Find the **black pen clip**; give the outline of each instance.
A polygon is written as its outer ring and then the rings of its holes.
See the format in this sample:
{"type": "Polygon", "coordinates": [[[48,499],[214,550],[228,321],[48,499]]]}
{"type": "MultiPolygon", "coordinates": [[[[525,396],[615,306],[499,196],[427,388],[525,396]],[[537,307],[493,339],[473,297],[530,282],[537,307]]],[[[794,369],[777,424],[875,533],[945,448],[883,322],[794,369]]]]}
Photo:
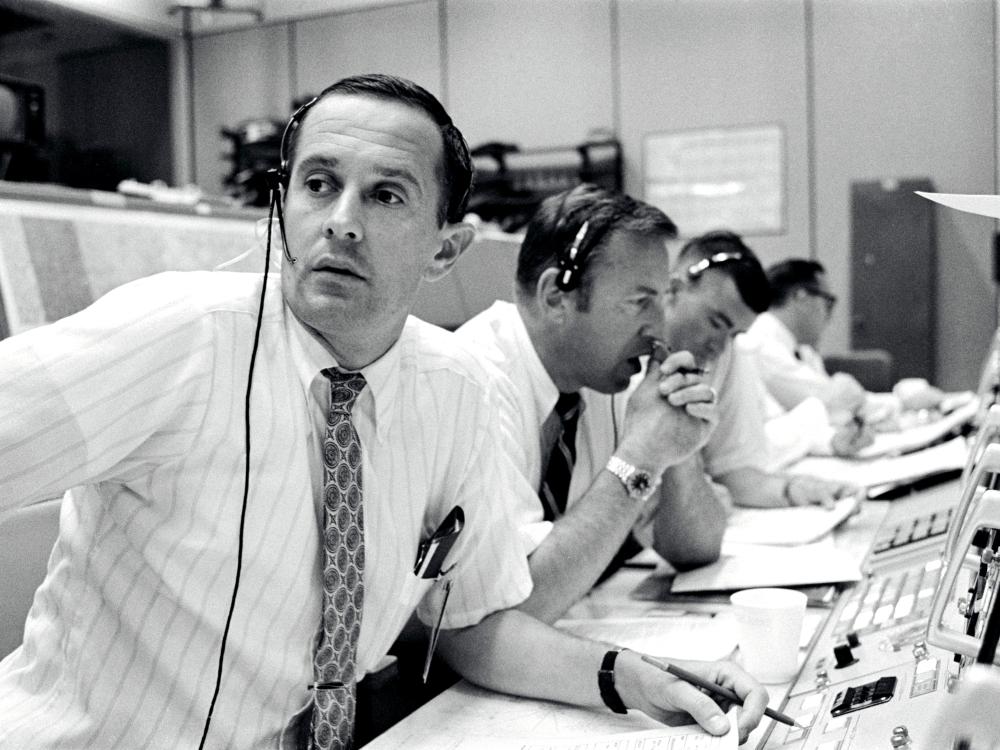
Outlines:
{"type": "Polygon", "coordinates": [[[418,549],[413,571],[416,576],[423,579],[437,579],[446,574],[450,569],[441,569],[448,554],[458,537],[464,525],[464,512],[460,506],[456,505],[449,513],[429,539],[421,541],[418,549]]]}

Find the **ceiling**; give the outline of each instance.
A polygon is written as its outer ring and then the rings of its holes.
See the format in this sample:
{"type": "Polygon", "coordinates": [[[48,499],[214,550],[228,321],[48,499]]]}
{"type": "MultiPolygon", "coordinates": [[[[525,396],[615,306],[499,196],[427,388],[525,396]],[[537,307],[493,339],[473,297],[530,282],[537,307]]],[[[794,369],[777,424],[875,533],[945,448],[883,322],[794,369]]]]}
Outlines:
{"type": "Polygon", "coordinates": [[[75,53],[133,45],[151,38],[148,34],[52,4],[32,3],[21,0],[0,0],[0,62],[7,69],[33,64],[75,53]]]}

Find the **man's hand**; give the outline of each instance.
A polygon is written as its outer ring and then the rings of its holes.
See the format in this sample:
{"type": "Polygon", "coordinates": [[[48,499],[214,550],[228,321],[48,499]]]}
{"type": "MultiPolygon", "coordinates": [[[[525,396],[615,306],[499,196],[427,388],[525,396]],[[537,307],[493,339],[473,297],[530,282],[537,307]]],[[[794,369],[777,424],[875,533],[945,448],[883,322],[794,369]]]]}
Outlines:
{"type": "Polygon", "coordinates": [[[820,505],[829,509],[834,507],[835,500],[853,495],[860,495],[860,488],[848,482],[838,482],[805,475],[791,475],[786,478],[784,490],[784,497],[790,506],[820,505]]]}
{"type": "MultiPolygon", "coordinates": [[[[691,717],[710,734],[721,735],[730,729],[725,714],[729,707],[725,702],[721,704],[697,687],[642,661],[639,654],[625,649],[618,656],[615,667],[615,682],[616,688],[626,707],[639,709],[651,717],[668,724],[688,723],[691,717]]],[[[738,727],[741,744],[760,722],[768,702],[768,693],[754,678],[732,662],[724,661],[705,662],[670,660],[676,664],[709,681],[732,690],[742,699],[743,705],[738,710],[738,727]]]]}
{"type": "Polygon", "coordinates": [[[861,450],[874,442],[875,434],[871,426],[860,417],[856,417],[835,429],[835,433],[831,439],[831,449],[835,455],[845,457],[854,456],[861,450]]]}
{"type": "Polygon", "coordinates": [[[862,385],[852,376],[846,373],[838,372],[831,375],[832,395],[827,405],[832,410],[842,410],[854,413],[865,404],[867,394],[862,385]]]}
{"type": "Polygon", "coordinates": [[[650,357],[643,380],[630,397],[626,411],[623,438],[617,453],[625,460],[659,474],[667,468],[688,458],[705,444],[718,418],[715,391],[704,379],[704,372],[697,369],[693,355],[686,351],[671,354],[661,361],[655,353],[650,357]]]}

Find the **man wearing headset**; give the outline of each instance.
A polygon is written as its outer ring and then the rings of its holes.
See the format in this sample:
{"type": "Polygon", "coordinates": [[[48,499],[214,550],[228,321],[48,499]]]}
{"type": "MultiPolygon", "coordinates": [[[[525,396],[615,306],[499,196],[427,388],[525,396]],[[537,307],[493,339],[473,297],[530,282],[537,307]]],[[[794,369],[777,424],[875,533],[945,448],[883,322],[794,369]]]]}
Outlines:
{"type": "MultiPolygon", "coordinates": [[[[667,343],[693,352],[700,365],[712,370],[712,381],[719,394],[719,423],[703,451],[696,459],[713,482],[725,488],[735,504],[758,507],[775,507],[812,504],[831,505],[835,499],[855,493],[858,489],[849,483],[838,483],[801,475],[788,475],[768,470],[763,387],[752,356],[733,344],[734,336],[747,330],[760,312],[767,310],[770,299],[769,282],[755,254],[736,233],[716,230],[687,241],[679,253],[667,314],[667,343]]],[[[700,474],[692,472],[686,476],[697,478],[700,474]]]]}
{"type": "MultiPolygon", "coordinates": [[[[472,175],[465,142],[436,98],[408,81],[373,74],[341,80],[292,119],[284,143],[278,218],[287,239],[280,285],[267,286],[267,275],[207,273],[163,274],[120,287],[77,315],[0,343],[0,511],[73,487],[63,501],[59,537],[25,628],[25,644],[0,663],[0,747],[351,747],[355,681],[374,668],[415,607],[428,624],[444,609],[439,649],[464,677],[494,689],[595,707],[638,708],[659,719],[687,712],[714,734],[728,729],[722,710],[706,694],[647,665],[637,654],[566,636],[513,609],[530,591],[530,576],[503,498],[511,470],[498,443],[494,376],[447,333],[407,316],[419,284],[445,275],[472,238],[472,228],[460,220],[472,175]]],[[[767,693],[739,668],[719,661],[689,666],[742,696],[739,730],[745,736],[762,716],[767,693]]],[[[651,398],[677,387],[676,375],[650,385],[651,398]]]]}
{"type": "Polygon", "coordinates": [[[512,493],[535,588],[521,609],[549,622],[556,620],[599,579],[627,538],[630,542],[621,556],[632,556],[640,547],[629,531],[655,514],[665,517],[651,544],[678,568],[688,568],[717,559],[727,514],[712,492],[682,493],[675,491],[688,460],[708,438],[715,421],[714,397],[688,351],[665,352],[665,309],[671,281],[667,242],[676,236],[676,226],[658,209],[628,196],[585,184],[546,199],[529,222],[518,256],[514,303],[499,301],[460,327],[457,333],[476,346],[508,376],[511,386],[504,390],[503,412],[511,437],[504,441],[518,470],[519,491],[512,493]],[[650,394],[650,378],[643,378],[629,401],[622,395],[647,355],[652,355],[650,372],[675,380],[679,388],[665,401],[650,394]],[[581,405],[569,443],[558,432],[560,404],[572,396],[581,405]],[[574,452],[568,483],[551,477],[566,450],[574,452]],[[634,473],[649,478],[640,490],[628,485],[634,473]]]}

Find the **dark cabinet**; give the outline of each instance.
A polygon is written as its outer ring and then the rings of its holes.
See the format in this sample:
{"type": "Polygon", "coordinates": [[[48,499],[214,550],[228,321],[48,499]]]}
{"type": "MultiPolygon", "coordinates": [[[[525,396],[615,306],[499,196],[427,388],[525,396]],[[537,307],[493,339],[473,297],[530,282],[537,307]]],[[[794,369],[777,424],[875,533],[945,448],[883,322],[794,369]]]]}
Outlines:
{"type": "Polygon", "coordinates": [[[913,192],[917,190],[934,191],[933,185],[928,178],[856,182],[851,184],[851,323],[850,340],[852,349],[884,349],[892,354],[895,378],[922,377],[935,382],[936,253],[933,204],[913,192]]]}

